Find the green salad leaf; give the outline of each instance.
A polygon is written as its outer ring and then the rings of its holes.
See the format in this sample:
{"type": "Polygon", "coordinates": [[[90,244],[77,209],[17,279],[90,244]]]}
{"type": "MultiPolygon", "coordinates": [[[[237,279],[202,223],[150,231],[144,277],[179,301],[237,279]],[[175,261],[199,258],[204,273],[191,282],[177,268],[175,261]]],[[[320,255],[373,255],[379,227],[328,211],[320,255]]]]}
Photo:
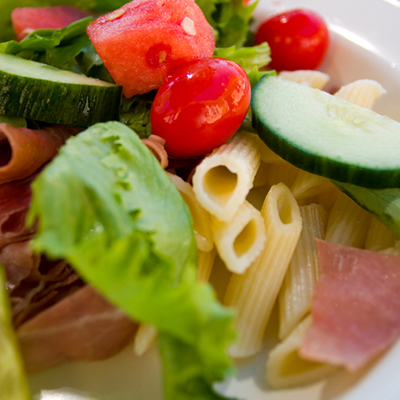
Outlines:
{"type": "Polygon", "coordinates": [[[8,294],[6,288],[6,282],[5,271],[0,264],[0,355],[0,398],[10,400],[27,400],[31,399],[30,393],[24,370],[22,359],[18,349],[17,339],[16,339],[12,324],[12,314],[8,294]]]}
{"type": "Polygon", "coordinates": [[[252,89],[261,77],[266,74],[276,74],[276,71],[260,71],[260,69],[268,65],[271,60],[270,53],[270,46],[266,43],[262,43],[262,44],[255,46],[237,48],[236,46],[233,46],[225,48],[216,48],[214,52],[214,57],[219,57],[233,61],[242,66],[242,67],[246,72],[249,78],[252,89]]]}
{"type": "Polygon", "coordinates": [[[216,38],[216,47],[227,47],[234,46],[242,47],[247,41],[249,33],[249,25],[252,18],[252,14],[258,2],[257,1],[247,6],[243,4],[243,0],[196,0],[196,2],[202,10],[207,20],[214,29],[216,38]]]}
{"type": "Polygon", "coordinates": [[[41,29],[33,32],[20,42],[13,40],[6,42],[0,44],[0,52],[15,55],[22,58],[29,59],[50,65],[60,69],[67,70],[104,80],[109,82],[113,82],[111,77],[90,41],[85,29],[93,17],[88,17],[72,23],[65,28],[56,30],[48,29],[41,29]]]}
{"type": "Polygon", "coordinates": [[[137,133],[140,138],[148,138],[152,132],[150,121],[150,116],[151,108],[155,94],[155,91],[147,94],[135,96],[128,99],[123,97],[121,102],[120,117],[120,121],[126,125],[136,133],[137,133]]]}
{"type": "Polygon", "coordinates": [[[98,13],[103,13],[112,11],[128,2],[124,0],[0,0],[0,6],[1,10],[0,17],[0,41],[2,42],[14,39],[14,33],[11,22],[11,13],[14,8],[21,7],[39,7],[63,5],[64,6],[75,6],[84,10],[91,11],[98,13]]]}
{"type": "Polygon", "coordinates": [[[134,319],[157,326],[160,337],[160,349],[164,365],[165,396],[168,400],[209,399],[221,399],[212,389],[213,382],[223,379],[231,370],[231,362],[226,352],[227,345],[234,339],[232,311],[224,308],[218,303],[210,286],[197,280],[196,275],[197,252],[190,212],[179,193],[155,158],[138,137],[126,125],[116,122],[95,125],[68,141],[59,154],[44,170],[33,184],[33,197],[29,217],[30,223],[39,220],[38,234],[34,241],[34,248],[52,257],[64,257],[88,281],[100,292],[134,319]]]}

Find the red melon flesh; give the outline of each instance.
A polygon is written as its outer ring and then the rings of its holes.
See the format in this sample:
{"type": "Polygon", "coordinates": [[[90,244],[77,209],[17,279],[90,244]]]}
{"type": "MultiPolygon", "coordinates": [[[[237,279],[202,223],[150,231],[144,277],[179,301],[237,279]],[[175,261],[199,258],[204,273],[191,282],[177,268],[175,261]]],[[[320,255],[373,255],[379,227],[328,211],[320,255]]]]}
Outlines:
{"type": "Polygon", "coordinates": [[[212,28],[206,20],[201,10],[193,0],[135,0],[125,5],[119,9],[90,23],[88,27],[88,35],[98,53],[115,82],[123,87],[123,95],[128,98],[138,94],[142,94],[159,88],[167,75],[175,68],[183,63],[205,57],[212,57],[215,46],[215,39],[212,28]]]}
{"type": "Polygon", "coordinates": [[[92,15],[92,14],[75,7],[69,6],[55,6],[51,7],[27,7],[17,8],[12,11],[11,17],[13,28],[16,34],[16,40],[20,41],[21,40],[30,33],[37,29],[61,29],[78,20],[92,15]]]}

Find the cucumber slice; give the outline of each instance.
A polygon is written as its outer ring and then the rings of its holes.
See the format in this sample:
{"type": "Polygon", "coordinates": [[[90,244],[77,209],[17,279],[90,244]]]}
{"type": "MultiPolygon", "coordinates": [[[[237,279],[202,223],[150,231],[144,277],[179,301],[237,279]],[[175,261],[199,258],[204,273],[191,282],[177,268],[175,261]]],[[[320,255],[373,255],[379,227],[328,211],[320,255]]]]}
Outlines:
{"type": "Polygon", "coordinates": [[[113,84],[67,71],[60,70],[51,66],[7,54],[0,54],[0,114],[12,117],[19,117],[56,124],[63,124],[84,127],[100,122],[118,119],[122,88],[113,84]]]}
{"type": "Polygon", "coordinates": [[[379,188],[400,187],[400,123],[391,119],[333,96],[327,93],[274,76],[264,76],[253,90],[251,104],[253,115],[253,125],[266,145],[287,161],[304,170],[342,182],[351,183],[362,187],[379,188]]]}

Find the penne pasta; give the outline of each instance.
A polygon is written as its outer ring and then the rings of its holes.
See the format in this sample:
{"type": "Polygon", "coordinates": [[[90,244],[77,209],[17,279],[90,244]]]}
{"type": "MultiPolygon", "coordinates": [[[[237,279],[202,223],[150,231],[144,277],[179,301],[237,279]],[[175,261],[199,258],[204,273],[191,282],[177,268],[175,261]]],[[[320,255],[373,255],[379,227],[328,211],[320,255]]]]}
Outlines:
{"type": "Polygon", "coordinates": [[[208,281],[211,274],[212,269],[217,253],[215,247],[210,251],[206,252],[205,252],[201,250],[198,250],[198,278],[199,280],[204,282],[208,281]]]}
{"type": "Polygon", "coordinates": [[[266,366],[266,378],[269,386],[274,389],[281,389],[307,385],[325,378],[338,370],[337,366],[314,362],[303,359],[299,356],[298,351],[312,320],[310,315],[299,324],[295,328],[286,339],[274,347],[269,354],[266,366]]]}
{"type": "Polygon", "coordinates": [[[269,175],[270,164],[263,161],[262,160],[253,181],[253,187],[257,187],[264,186],[269,184],[268,173],[269,175]]]}
{"type": "Polygon", "coordinates": [[[300,170],[296,167],[286,162],[283,164],[271,164],[268,171],[268,184],[271,186],[275,185],[281,182],[290,188],[294,183],[296,179],[297,175],[300,170]]]}
{"type": "Polygon", "coordinates": [[[309,86],[313,88],[322,90],[330,79],[329,75],[319,71],[313,70],[297,70],[295,71],[281,71],[278,75],[284,79],[289,80],[305,85],[309,86]]]}
{"type": "Polygon", "coordinates": [[[211,251],[214,247],[212,235],[210,216],[201,206],[197,200],[191,185],[178,176],[168,173],[168,175],[181,194],[185,202],[189,208],[193,219],[196,243],[199,250],[206,252],[211,251]]]}
{"type": "Polygon", "coordinates": [[[379,83],[374,80],[366,79],[361,79],[341,87],[334,95],[344,99],[365,108],[372,109],[377,99],[387,92],[379,83]]]}
{"type": "Polygon", "coordinates": [[[336,186],[332,184],[333,185],[327,186],[317,197],[316,203],[317,201],[317,203],[322,205],[328,213],[331,211],[338,198],[342,193],[336,186]]]}
{"type": "Polygon", "coordinates": [[[273,164],[283,164],[287,163],[286,161],[271,150],[262,140],[257,134],[255,140],[255,141],[260,152],[260,158],[264,163],[273,164]]]}
{"type": "Polygon", "coordinates": [[[233,274],[228,285],[224,301],[226,305],[235,307],[237,314],[236,327],[240,338],[234,343],[230,350],[230,354],[234,357],[247,357],[255,354],[261,350],[264,331],[293,253],[298,241],[301,229],[301,218],[299,208],[289,189],[281,182],[271,188],[265,200],[261,211],[265,224],[266,244],[261,254],[243,275],[233,274]]]}
{"type": "Polygon", "coordinates": [[[245,273],[245,271],[261,252],[265,242],[264,220],[259,210],[258,210],[248,202],[246,200],[240,207],[238,211],[232,220],[228,222],[219,221],[217,218],[212,217],[212,227],[214,240],[220,257],[224,262],[229,271],[239,274],[245,273]]]}
{"type": "Polygon", "coordinates": [[[211,214],[222,221],[228,221],[233,218],[240,206],[244,202],[247,195],[253,185],[253,180],[260,164],[260,152],[257,143],[257,135],[245,132],[238,132],[230,141],[216,149],[198,165],[193,176],[193,188],[196,196],[200,204],[211,214]]]}
{"type": "Polygon", "coordinates": [[[134,351],[137,356],[141,356],[147,352],[156,341],[158,336],[157,329],[153,325],[145,324],[140,324],[136,332],[134,339],[134,351]]]}
{"type": "Polygon", "coordinates": [[[346,195],[342,193],[338,198],[329,215],[325,239],[326,241],[343,245],[362,248],[364,245],[367,231],[370,221],[371,215],[346,195]]]}
{"type": "Polygon", "coordinates": [[[319,277],[319,272],[317,248],[314,239],[318,238],[322,239],[325,234],[327,219],[327,212],[321,205],[313,204],[299,207],[302,219],[302,231],[287,272],[284,279],[279,295],[279,338],[282,339],[288,335],[299,322],[311,309],[312,298],[315,284],[319,277]]]}
{"type": "Polygon", "coordinates": [[[367,234],[365,242],[365,248],[370,250],[379,251],[395,246],[395,244],[399,239],[393,232],[382,223],[374,217],[372,217],[367,234]]]}
{"type": "Polygon", "coordinates": [[[329,179],[318,175],[312,174],[308,172],[303,170],[299,170],[291,188],[293,195],[297,200],[309,198],[320,195],[324,191],[333,186],[329,179]]]}

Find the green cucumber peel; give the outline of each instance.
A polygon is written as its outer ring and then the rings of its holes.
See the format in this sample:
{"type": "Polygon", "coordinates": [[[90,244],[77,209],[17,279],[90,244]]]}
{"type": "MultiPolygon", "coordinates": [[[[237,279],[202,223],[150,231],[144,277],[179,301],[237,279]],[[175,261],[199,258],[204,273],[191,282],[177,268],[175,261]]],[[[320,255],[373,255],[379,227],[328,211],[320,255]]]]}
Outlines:
{"type": "Polygon", "coordinates": [[[251,104],[253,115],[253,126],[267,146],[287,161],[304,170],[341,182],[377,189],[400,187],[400,123],[391,119],[324,92],[277,77],[266,75],[259,82],[253,90],[251,104]]]}

